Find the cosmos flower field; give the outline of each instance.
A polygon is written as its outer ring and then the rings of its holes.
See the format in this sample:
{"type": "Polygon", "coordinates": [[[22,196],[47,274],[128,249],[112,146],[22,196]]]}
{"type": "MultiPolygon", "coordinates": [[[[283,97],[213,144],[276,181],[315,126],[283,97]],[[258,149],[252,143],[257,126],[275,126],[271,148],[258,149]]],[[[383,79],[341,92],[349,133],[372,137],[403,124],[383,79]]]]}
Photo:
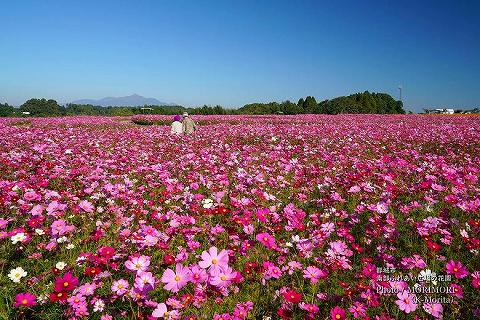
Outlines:
{"type": "MultiPolygon", "coordinates": [[[[199,127],[195,137],[172,137],[168,125],[137,126],[127,117],[89,117],[0,119],[0,319],[287,319],[473,319],[480,316],[480,117],[469,116],[369,115],[300,115],[296,116],[193,116],[199,127]]],[[[145,116],[152,121],[169,123],[170,116],[145,116]]]]}

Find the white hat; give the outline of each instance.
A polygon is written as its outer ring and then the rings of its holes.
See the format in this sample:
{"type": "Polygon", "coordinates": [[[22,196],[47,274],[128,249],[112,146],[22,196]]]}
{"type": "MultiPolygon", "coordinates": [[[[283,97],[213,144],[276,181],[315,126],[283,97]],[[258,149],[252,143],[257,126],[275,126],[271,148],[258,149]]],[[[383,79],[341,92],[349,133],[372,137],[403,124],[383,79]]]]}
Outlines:
{"type": "Polygon", "coordinates": [[[184,117],[188,117],[188,113],[186,112],[184,112],[183,115],[184,117]]]}

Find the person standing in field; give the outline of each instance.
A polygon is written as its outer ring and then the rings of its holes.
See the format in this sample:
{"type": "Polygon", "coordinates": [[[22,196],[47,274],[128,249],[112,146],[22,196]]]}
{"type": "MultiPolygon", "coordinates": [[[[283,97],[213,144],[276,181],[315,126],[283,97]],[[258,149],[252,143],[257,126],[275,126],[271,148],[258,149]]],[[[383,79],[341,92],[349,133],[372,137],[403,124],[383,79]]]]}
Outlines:
{"type": "Polygon", "coordinates": [[[196,128],[195,122],[190,118],[187,112],[183,113],[183,122],[182,120],[183,133],[187,135],[193,134],[195,132],[196,128]]]}
{"type": "Polygon", "coordinates": [[[171,134],[175,134],[177,135],[182,134],[183,130],[183,126],[181,120],[182,120],[181,116],[177,115],[174,118],[174,120],[171,126],[171,134]]]}

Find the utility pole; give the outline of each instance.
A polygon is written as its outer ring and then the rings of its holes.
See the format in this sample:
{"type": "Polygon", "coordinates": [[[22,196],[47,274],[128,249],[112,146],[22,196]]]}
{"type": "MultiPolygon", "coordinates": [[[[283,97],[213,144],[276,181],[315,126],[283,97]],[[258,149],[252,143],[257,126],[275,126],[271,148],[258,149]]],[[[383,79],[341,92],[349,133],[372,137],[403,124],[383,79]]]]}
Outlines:
{"type": "Polygon", "coordinates": [[[402,86],[400,85],[398,86],[399,92],[399,99],[402,103],[403,105],[402,94],[402,86]]]}

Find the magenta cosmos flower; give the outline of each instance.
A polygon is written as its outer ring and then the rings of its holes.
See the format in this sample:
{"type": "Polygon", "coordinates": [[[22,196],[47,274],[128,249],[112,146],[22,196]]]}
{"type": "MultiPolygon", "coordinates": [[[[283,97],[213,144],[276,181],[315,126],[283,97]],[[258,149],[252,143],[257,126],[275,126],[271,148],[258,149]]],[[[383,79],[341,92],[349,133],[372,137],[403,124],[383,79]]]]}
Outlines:
{"type": "Polygon", "coordinates": [[[204,259],[198,263],[199,266],[204,269],[210,268],[211,270],[215,270],[219,268],[224,268],[228,266],[228,264],[229,258],[227,250],[223,250],[218,253],[218,249],[214,246],[207,251],[209,252],[203,251],[200,258],[204,259]]]}
{"type": "Polygon", "coordinates": [[[74,276],[69,272],[62,277],[58,277],[55,281],[55,289],[54,287],[55,292],[59,292],[72,291],[78,284],[78,278],[74,276]]]}
{"type": "Polygon", "coordinates": [[[335,306],[331,311],[330,313],[331,317],[332,320],[342,320],[346,319],[346,314],[345,310],[337,306],[335,306]]]}
{"type": "Polygon", "coordinates": [[[301,302],[299,305],[300,308],[306,311],[311,314],[316,314],[319,310],[318,306],[314,304],[308,304],[301,302]]]}
{"type": "Polygon", "coordinates": [[[175,273],[172,269],[167,269],[163,274],[161,280],[165,284],[164,289],[174,292],[177,292],[189,282],[191,277],[191,272],[188,267],[184,267],[180,264],[176,265],[175,273]]]}
{"type": "Polygon", "coordinates": [[[272,249],[276,247],[275,238],[271,235],[267,233],[261,233],[256,235],[256,239],[260,242],[265,246],[270,249],[272,249]]]}
{"type": "Polygon", "coordinates": [[[15,300],[14,306],[17,307],[22,307],[20,306],[27,307],[28,307],[36,305],[36,296],[30,293],[26,292],[27,293],[20,293],[16,295],[15,300]]]}
{"type": "Polygon", "coordinates": [[[460,261],[456,262],[452,260],[450,260],[446,265],[446,270],[448,274],[452,274],[457,278],[463,278],[467,276],[468,275],[468,271],[467,270],[462,264],[460,261]]]}

